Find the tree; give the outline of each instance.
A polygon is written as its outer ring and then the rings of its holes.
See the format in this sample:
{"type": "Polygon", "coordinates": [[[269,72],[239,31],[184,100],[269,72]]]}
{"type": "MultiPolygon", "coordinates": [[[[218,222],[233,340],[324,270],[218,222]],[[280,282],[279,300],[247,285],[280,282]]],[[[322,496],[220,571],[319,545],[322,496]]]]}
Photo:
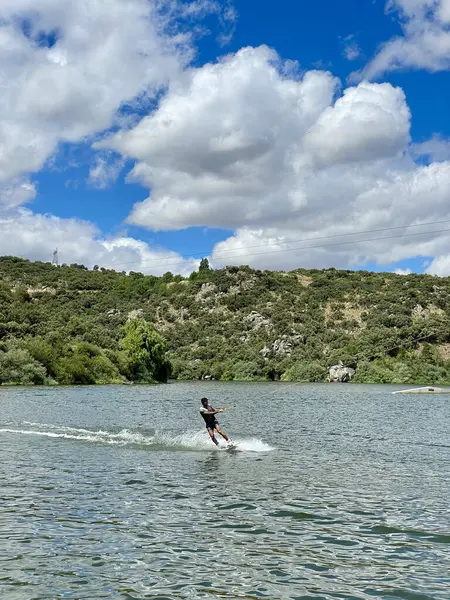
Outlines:
{"type": "Polygon", "coordinates": [[[281,380],[284,381],[311,382],[317,382],[324,381],[326,377],[326,370],[324,366],[317,361],[305,362],[307,361],[302,361],[296,363],[286,370],[286,372],[282,375],[281,380]]]}
{"type": "Polygon", "coordinates": [[[298,381],[326,380],[327,367],[341,360],[346,364],[359,361],[354,382],[394,382],[445,385],[450,381],[450,279],[420,275],[398,276],[394,274],[311,269],[280,273],[257,270],[244,266],[231,266],[214,270],[206,259],[186,278],[170,273],[157,277],[135,272],[121,273],[111,269],[87,270],[81,265],[53,267],[50,263],[30,261],[12,257],[0,257],[0,381],[21,383],[42,381],[44,366],[47,380],[62,383],[114,383],[133,378],[137,381],[155,381],[153,360],[144,346],[142,358],[120,345],[125,333],[121,328],[132,313],[163,328],[169,353],[160,355],[163,371],[172,361],[175,376],[181,379],[197,379],[206,374],[217,379],[280,379],[298,381]],[[269,361],[261,359],[261,349],[266,345],[271,349],[276,340],[290,341],[291,353],[284,355],[273,352],[269,361]],[[254,327],[248,318],[253,311],[270,319],[270,326],[254,327]],[[212,294],[198,294],[206,282],[212,294]]]}
{"type": "Polygon", "coordinates": [[[19,302],[26,303],[24,302],[29,302],[31,301],[31,297],[26,287],[27,286],[19,286],[14,290],[15,296],[19,302]]]}
{"type": "Polygon", "coordinates": [[[6,352],[0,351],[0,383],[26,385],[40,385],[48,383],[47,374],[45,367],[34,359],[27,350],[17,348],[13,348],[6,352]]]}
{"type": "Polygon", "coordinates": [[[174,278],[173,274],[169,271],[163,274],[162,279],[165,283],[169,283],[172,282],[174,278]]]}
{"type": "Polygon", "coordinates": [[[24,344],[25,348],[24,349],[31,355],[34,360],[38,362],[46,368],[48,374],[52,377],[56,377],[56,362],[58,358],[58,354],[55,348],[40,337],[34,337],[26,340],[24,344]]]}
{"type": "Polygon", "coordinates": [[[167,382],[169,376],[171,371],[171,366],[166,357],[166,344],[161,335],[157,333],[151,324],[143,319],[132,319],[123,326],[124,337],[120,342],[120,346],[127,356],[128,360],[130,376],[133,381],[152,382],[167,382]]]}
{"type": "Polygon", "coordinates": [[[207,272],[210,271],[210,267],[209,262],[207,258],[202,258],[202,259],[199,266],[199,273],[207,272]]]}
{"type": "Polygon", "coordinates": [[[58,361],[57,368],[57,378],[61,383],[74,385],[79,384],[96,384],[117,383],[122,380],[117,367],[105,354],[102,349],[95,345],[85,342],[81,342],[65,348],[65,356],[58,361]]]}

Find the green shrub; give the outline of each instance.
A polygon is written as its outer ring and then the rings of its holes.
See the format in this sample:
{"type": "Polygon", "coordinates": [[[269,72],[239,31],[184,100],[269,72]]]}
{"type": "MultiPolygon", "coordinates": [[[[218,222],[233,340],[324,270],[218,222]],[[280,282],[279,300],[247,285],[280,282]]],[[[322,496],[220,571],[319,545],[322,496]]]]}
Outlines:
{"type": "Polygon", "coordinates": [[[327,376],[327,369],[320,363],[316,361],[312,362],[301,361],[303,362],[298,362],[285,371],[281,378],[282,381],[312,382],[318,382],[325,381],[327,376]]]}
{"type": "Polygon", "coordinates": [[[13,348],[6,352],[0,350],[0,384],[27,385],[41,385],[50,383],[45,367],[35,360],[27,350],[18,348],[13,348]]]}

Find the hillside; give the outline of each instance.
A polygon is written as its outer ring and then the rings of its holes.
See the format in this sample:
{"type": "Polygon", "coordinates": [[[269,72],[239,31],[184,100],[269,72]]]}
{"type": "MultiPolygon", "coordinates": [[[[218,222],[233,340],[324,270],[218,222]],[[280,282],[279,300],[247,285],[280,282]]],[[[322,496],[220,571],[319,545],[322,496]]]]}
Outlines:
{"type": "Polygon", "coordinates": [[[400,275],[362,271],[314,270],[297,270],[290,272],[257,271],[243,266],[211,271],[204,260],[200,270],[187,278],[166,273],[162,278],[95,268],[90,271],[80,265],[60,266],[3,256],[0,260],[0,381],[21,383],[57,381],[61,383],[106,383],[131,378],[123,364],[123,325],[133,316],[150,322],[165,339],[174,378],[185,379],[209,378],[233,380],[327,381],[328,367],[340,361],[356,368],[355,382],[450,384],[450,279],[423,275],[400,275]]]}

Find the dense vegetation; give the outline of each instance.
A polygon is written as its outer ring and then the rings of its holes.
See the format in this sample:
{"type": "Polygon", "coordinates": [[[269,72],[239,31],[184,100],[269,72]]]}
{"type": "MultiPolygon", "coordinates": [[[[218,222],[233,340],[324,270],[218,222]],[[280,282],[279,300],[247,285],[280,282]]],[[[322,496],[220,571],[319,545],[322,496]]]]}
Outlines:
{"type": "Polygon", "coordinates": [[[424,275],[400,275],[364,271],[304,270],[271,273],[238,266],[212,271],[204,260],[199,271],[186,278],[167,273],[161,278],[132,272],[127,274],[95,267],[91,272],[81,265],[60,266],[3,256],[0,260],[0,383],[89,383],[165,381],[169,377],[184,379],[212,378],[226,380],[326,381],[329,366],[341,361],[356,368],[355,382],[450,384],[450,280],[424,275]]]}

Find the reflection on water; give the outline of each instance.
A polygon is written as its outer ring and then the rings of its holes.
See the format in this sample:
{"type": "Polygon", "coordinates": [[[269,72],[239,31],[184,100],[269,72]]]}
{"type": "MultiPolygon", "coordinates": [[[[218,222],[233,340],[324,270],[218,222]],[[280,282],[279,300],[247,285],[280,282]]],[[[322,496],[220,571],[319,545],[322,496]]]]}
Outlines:
{"type": "Polygon", "coordinates": [[[0,419],[0,527],[1,547],[0,594],[9,600],[97,598],[145,599],[250,598],[330,600],[334,599],[449,600],[450,525],[448,509],[450,460],[449,407],[446,398],[398,398],[387,387],[206,384],[178,384],[166,386],[47,389],[0,389],[2,412],[0,419]],[[221,418],[234,439],[241,441],[238,453],[215,448],[198,418],[197,400],[206,393],[216,401],[231,395],[239,408],[221,418]]]}

